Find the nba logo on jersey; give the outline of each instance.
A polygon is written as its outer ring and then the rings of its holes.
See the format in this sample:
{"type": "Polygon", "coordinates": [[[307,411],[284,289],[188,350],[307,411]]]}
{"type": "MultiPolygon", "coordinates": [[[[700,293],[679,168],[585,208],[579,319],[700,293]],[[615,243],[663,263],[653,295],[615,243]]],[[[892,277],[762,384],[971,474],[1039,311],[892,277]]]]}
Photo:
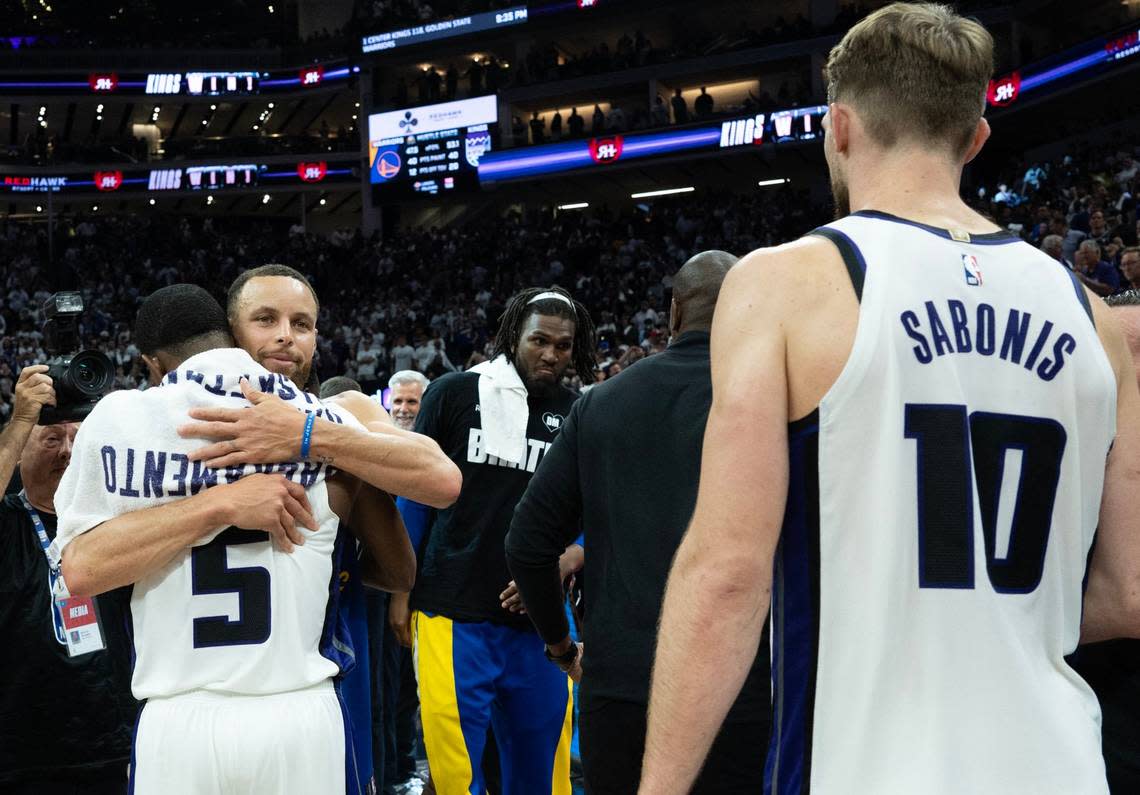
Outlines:
{"type": "Polygon", "coordinates": [[[962,259],[966,283],[970,286],[979,286],[983,283],[981,271],[978,266],[977,258],[973,255],[963,254],[962,259]]]}

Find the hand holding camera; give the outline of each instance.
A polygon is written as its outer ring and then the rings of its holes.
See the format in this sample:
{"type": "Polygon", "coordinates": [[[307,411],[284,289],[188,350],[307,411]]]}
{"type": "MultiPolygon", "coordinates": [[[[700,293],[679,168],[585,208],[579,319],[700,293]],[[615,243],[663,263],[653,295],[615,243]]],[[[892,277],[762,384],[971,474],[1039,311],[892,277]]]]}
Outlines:
{"type": "Polygon", "coordinates": [[[11,422],[32,425],[36,424],[45,405],[55,406],[56,398],[52,378],[48,375],[49,367],[45,365],[31,365],[22,369],[14,389],[14,403],[11,422]]]}

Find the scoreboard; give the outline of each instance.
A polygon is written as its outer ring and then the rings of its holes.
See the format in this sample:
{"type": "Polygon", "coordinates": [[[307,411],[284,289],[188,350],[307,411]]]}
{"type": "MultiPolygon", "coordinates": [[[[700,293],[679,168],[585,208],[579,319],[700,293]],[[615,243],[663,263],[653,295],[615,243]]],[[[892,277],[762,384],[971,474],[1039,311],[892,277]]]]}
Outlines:
{"type": "Polygon", "coordinates": [[[370,181],[375,187],[379,200],[419,195],[436,195],[479,188],[478,167],[483,156],[491,150],[497,117],[496,99],[493,95],[465,100],[371,115],[369,119],[369,145],[370,181]]]}

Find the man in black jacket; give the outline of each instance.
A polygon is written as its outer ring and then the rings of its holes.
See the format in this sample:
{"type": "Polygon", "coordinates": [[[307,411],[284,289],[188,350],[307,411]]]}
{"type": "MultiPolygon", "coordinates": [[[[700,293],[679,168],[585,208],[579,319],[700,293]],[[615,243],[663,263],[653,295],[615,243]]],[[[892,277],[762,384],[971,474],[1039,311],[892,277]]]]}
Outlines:
{"type": "MultiPolygon", "coordinates": [[[[528,612],[554,659],[566,658],[571,650],[557,559],[582,524],[586,547],[584,641],[580,714],[580,745],[587,790],[592,795],[624,795],[637,791],[646,730],[646,709],[656,629],[671,560],[685,531],[696,500],[704,429],[711,401],[709,331],[721,282],[737,258],[722,251],[708,251],[691,258],[675,276],[670,318],[671,346],[664,352],[638,362],[615,379],[595,387],[574,405],[557,440],[546,454],[516,510],[506,544],[508,563],[528,612]]],[[[759,791],[768,731],[768,656],[759,653],[744,689],[716,743],[694,792],[738,793],[759,791]]]]}
{"type": "Polygon", "coordinates": [[[45,365],[25,367],[16,386],[13,416],[0,435],[0,482],[6,483],[18,466],[25,490],[0,500],[0,635],[0,670],[5,680],[0,692],[0,791],[8,795],[126,795],[132,726],[139,708],[130,692],[131,646],[126,630],[129,593],[121,590],[58,604],[48,588],[56,582],[45,550],[56,534],[54,494],[69,460],[78,422],[37,425],[42,407],[55,404],[55,391],[45,365]]]}

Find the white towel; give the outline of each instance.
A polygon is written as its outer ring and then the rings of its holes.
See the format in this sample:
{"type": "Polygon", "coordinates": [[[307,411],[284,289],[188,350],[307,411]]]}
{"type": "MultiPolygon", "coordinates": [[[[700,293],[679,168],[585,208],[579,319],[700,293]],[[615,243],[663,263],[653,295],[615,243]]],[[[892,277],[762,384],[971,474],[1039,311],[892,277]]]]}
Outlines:
{"type": "Polygon", "coordinates": [[[470,370],[479,373],[478,389],[484,446],[488,454],[513,463],[522,463],[527,448],[526,433],[529,422],[528,392],[515,367],[503,354],[491,360],[477,365],[470,370]]]}

